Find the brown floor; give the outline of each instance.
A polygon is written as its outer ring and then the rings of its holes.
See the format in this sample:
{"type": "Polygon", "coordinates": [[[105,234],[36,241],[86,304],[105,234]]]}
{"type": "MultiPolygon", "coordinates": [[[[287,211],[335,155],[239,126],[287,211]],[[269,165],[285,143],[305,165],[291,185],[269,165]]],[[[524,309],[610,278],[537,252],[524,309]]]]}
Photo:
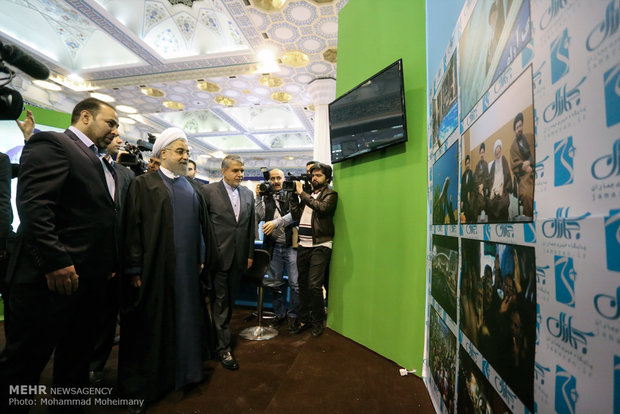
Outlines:
{"type": "MultiPolygon", "coordinates": [[[[387,359],[329,329],[321,337],[312,338],[309,331],[296,335],[290,335],[284,326],[279,329],[280,334],[275,338],[265,341],[249,341],[238,337],[234,353],[242,367],[237,371],[228,371],[215,361],[209,361],[210,375],[204,382],[185,395],[180,392],[171,393],[161,401],[148,407],[148,413],[170,414],[175,413],[199,414],[204,413],[331,413],[435,413],[424,383],[420,378],[412,375],[400,376],[398,365],[387,359]]],[[[234,313],[232,322],[233,332],[238,332],[246,327],[256,325],[256,318],[247,322],[243,320],[252,310],[247,308],[237,308],[234,313]]],[[[116,345],[106,366],[104,386],[115,387],[117,351],[116,345]]],[[[104,414],[126,413],[125,408],[99,406],[88,409],[87,413],[104,414]]],[[[51,362],[42,374],[41,383],[49,385],[51,380],[51,362]]],[[[39,406],[31,410],[31,414],[43,414],[48,410],[44,407],[39,406]]]]}

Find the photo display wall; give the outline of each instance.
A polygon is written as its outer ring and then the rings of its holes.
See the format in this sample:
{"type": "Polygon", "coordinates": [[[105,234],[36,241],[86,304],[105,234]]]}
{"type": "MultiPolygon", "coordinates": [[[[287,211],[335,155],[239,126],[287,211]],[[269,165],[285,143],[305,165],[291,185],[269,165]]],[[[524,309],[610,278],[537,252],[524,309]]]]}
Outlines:
{"type": "Polygon", "coordinates": [[[427,333],[423,376],[437,413],[547,413],[570,414],[580,412],[620,413],[620,0],[468,0],[464,6],[429,93],[428,148],[428,194],[427,333]]]}

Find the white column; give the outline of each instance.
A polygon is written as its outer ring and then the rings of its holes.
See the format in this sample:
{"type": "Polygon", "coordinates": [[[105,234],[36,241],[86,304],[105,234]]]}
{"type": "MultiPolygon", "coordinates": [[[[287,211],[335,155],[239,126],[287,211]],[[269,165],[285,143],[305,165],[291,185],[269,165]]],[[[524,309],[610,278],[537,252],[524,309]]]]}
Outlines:
{"type": "Polygon", "coordinates": [[[330,144],[328,104],[335,99],[336,87],[336,81],[332,78],[318,78],[308,83],[308,91],[312,99],[315,108],[314,123],[314,150],[313,159],[323,163],[331,164],[331,153],[330,144]]]}

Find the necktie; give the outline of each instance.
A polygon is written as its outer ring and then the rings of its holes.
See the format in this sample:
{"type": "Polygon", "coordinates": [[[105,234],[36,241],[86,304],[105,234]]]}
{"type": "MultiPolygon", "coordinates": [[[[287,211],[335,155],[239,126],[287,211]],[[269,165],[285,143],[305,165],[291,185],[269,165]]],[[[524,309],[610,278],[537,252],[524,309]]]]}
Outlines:
{"type": "Polygon", "coordinates": [[[111,174],[116,184],[117,179],[116,172],[114,168],[104,156],[102,159],[102,160],[104,164],[108,170],[111,174]]]}

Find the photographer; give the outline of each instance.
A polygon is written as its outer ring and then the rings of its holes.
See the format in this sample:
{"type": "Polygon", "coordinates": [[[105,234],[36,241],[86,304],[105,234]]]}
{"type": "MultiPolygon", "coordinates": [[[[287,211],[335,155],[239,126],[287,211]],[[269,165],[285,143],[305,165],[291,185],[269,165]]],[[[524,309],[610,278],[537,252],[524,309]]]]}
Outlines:
{"type": "Polygon", "coordinates": [[[263,284],[271,289],[273,298],[272,302],[275,316],[271,326],[278,326],[288,317],[290,330],[295,325],[299,310],[299,293],[297,263],[297,252],[293,246],[293,236],[295,225],[289,210],[289,203],[285,201],[285,195],[281,188],[284,181],[284,173],[278,169],[272,169],[269,173],[269,181],[256,186],[255,210],[257,223],[264,220],[263,231],[265,235],[264,242],[264,248],[270,252],[271,256],[270,267],[268,271],[268,278],[263,284]],[[283,278],[285,267],[288,275],[288,279],[291,290],[291,305],[287,315],[286,302],[287,295],[286,286],[283,278]]]}
{"type": "Polygon", "coordinates": [[[300,298],[300,311],[299,318],[300,322],[291,332],[298,333],[312,325],[312,336],[316,337],[323,334],[325,314],[322,287],[325,273],[330,261],[334,234],[333,217],[336,209],[338,194],[327,186],[332,177],[332,170],[331,166],[317,162],[310,170],[312,177],[312,195],[303,191],[303,184],[299,181],[295,182],[296,186],[295,193],[298,197],[292,197],[290,204],[292,217],[299,221],[299,242],[297,263],[299,276],[300,298]]]}

